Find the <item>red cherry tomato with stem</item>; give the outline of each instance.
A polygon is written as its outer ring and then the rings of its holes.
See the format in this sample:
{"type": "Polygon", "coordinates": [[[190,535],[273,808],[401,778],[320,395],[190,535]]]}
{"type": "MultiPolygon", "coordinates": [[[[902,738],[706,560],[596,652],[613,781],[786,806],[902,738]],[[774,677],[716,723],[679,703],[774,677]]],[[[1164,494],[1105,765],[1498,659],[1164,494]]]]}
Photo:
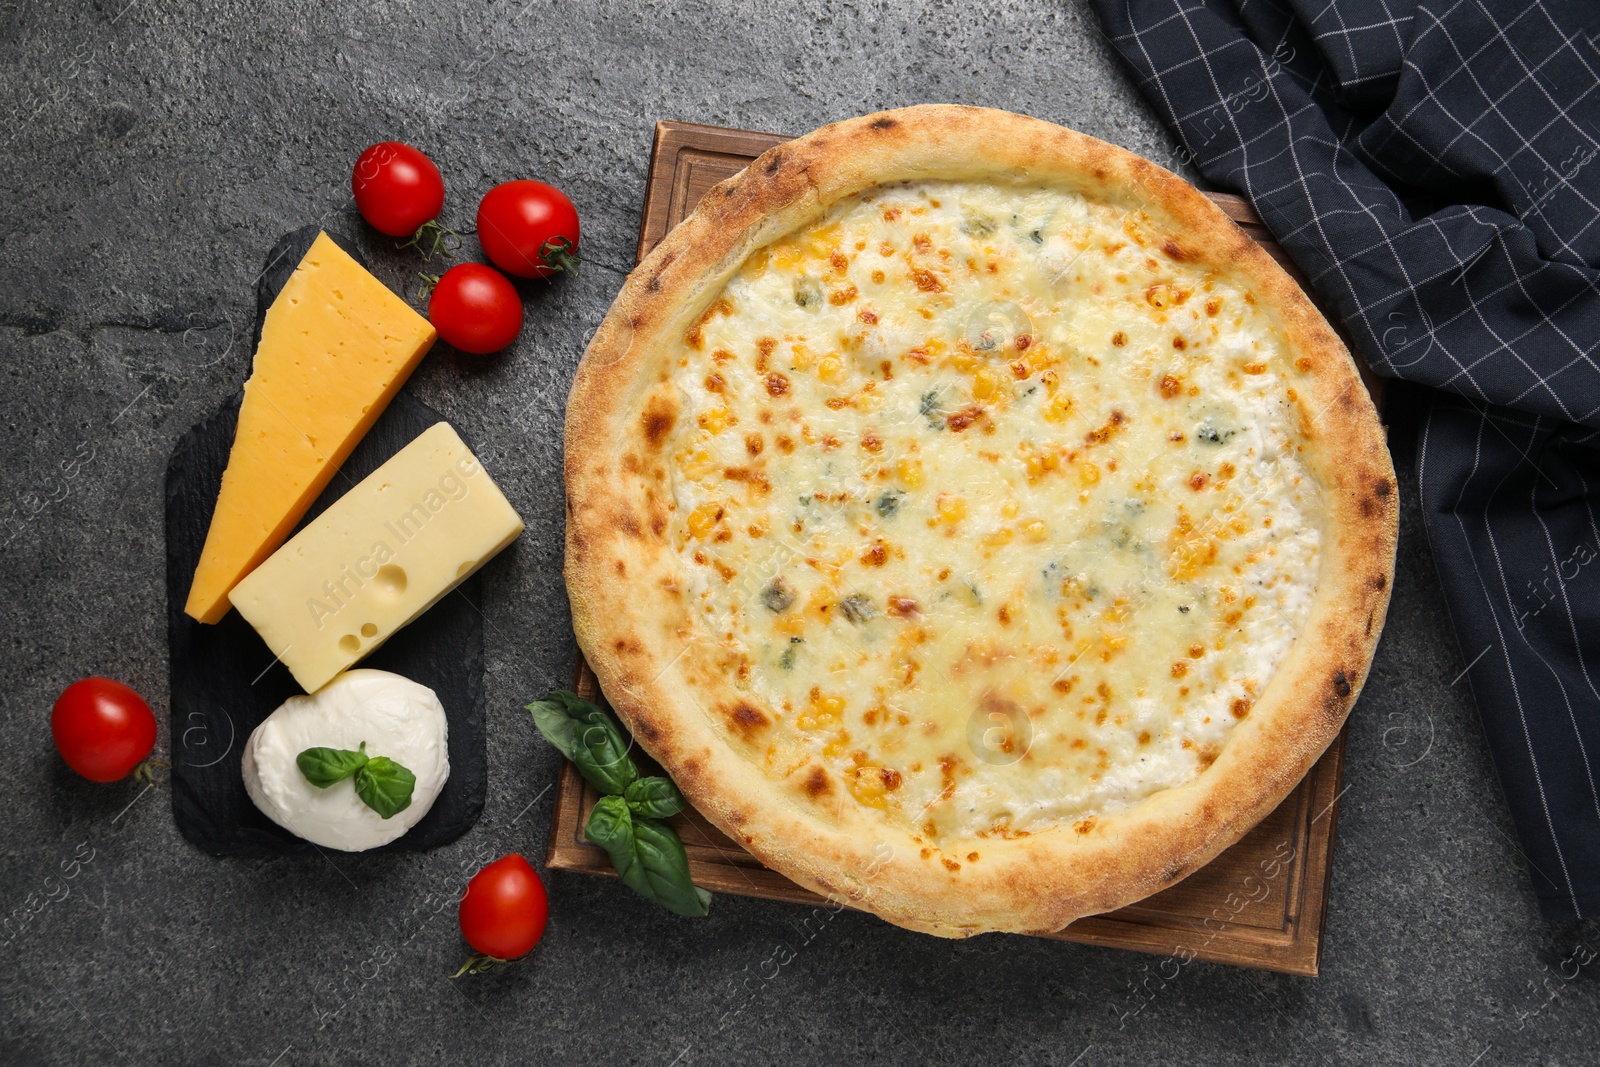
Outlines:
{"type": "Polygon", "coordinates": [[[470,881],[459,907],[459,921],[464,938],[475,951],[494,960],[512,960],[527,954],[542,937],[548,917],[548,899],[545,887],[532,866],[519,854],[510,854],[481,869],[470,881]]]}
{"type": "Polygon", "coordinates": [[[379,231],[394,237],[412,237],[426,224],[437,217],[443,205],[445,190],[439,170],[427,156],[417,149],[403,142],[387,141],[370,146],[357,160],[352,177],[352,188],[357,207],[363,217],[379,231]]]}
{"type": "Polygon", "coordinates": [[[576,266],[580,232],[578,214],[570,199],[554,186],[534,180],[515,180],[497,185],[484,196],[477,210],[477,236],[488,258],[507,273],[522,277],[541,278],[576,266]]]}
{"type": "Polygon", "coordinates": [[[91,781],[106,783],[122,780],[150,755],[157,737],[157,722],[147,702],[133,689],[117,681],[101,677],[89,677],[69,686],[54,703],[50,727],[57,747],[69,767],[91,781]]]}
{"type": "Polygon", "coordinates": [[[523,323],[523,309],[520,295],[505,277],[490,267],[474,263],[463,263],[452,267],[439,279],[429,300],[428,318],[444,341],[462,351],[473,354],[486,354],[505,348],[517,337],[523,323]]]}

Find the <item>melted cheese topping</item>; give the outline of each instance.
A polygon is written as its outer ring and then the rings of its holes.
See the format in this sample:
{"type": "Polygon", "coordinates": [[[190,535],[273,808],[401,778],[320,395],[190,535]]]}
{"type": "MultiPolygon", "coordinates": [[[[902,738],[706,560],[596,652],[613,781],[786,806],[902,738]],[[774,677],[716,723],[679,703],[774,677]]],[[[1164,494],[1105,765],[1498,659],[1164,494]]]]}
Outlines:
{"type": "Polygon", "coordinates": [[[852,799],[929,841],[1024,834],[1067,821],[1086,831],[1095,817],[1193,779],[1212,762],[1293,643],[1313,596],[1320,528],[1320,490],[1300,462],[1294,359],[1273,320],[1225,274],[1198,264],[1144,215],[1050,188],[935,182],[879,187],[838,204],[817,222],[752,255],[685,339],[673,379],[686,406],[672,437],[672,544],[680,551],[713,665],[751,698],[726,717],[724,731],[752,761],[831,812],[852,799]]]}

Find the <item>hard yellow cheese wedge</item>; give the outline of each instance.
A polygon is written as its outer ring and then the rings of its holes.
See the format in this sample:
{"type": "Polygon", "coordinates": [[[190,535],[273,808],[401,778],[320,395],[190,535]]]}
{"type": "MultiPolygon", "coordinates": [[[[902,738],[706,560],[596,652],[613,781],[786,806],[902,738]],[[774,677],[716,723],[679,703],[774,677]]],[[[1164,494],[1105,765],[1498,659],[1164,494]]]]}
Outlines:
{"type": "Polygon", "coordinates": [[[235,439],[185,611],[200,622],[216,623],[228,612],[228,591],[280,545],[436,340],[433,327],[325,235],[320,233],[266,314],[250,380],[246,381],[235,439]]]}
{"type": "Polygon", "coordinates": [[[335,675],[369,653],[428,608],[512,541],[524,528],[523,522],[453,429],[442,421],[424,432],[306,526],[234,588],[230,600],[308,692],[315,692],[335,675]]]}

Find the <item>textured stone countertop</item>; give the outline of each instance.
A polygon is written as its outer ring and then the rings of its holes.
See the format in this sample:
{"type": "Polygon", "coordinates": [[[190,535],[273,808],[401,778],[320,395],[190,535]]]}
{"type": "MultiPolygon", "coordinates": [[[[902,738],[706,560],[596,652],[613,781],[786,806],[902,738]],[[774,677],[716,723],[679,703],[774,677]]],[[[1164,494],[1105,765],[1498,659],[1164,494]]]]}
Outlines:
{"type": "Polygon", "coordinates": [[[519,966],[451,982],[464,951],[452,911],[465,872],[490,853],[544,856],[556,763],[520,705],[569,679],[575,652],[561,579],[560,421],[573,367],[631,264],[654,120],[665,118],[796,133],[859,112],[931,100],[993,105],[1060,121],[1171,165],[1177,149],[1113,58],[1081,0],[771,3],[380,0],[370,4],[14,0],[0,9],[0,190],[0,523],[0,914],[0,1064],[801,1063],[1286,1063],[1600,1063],[1600,928],[1540,923],[1462,670],[1476,653],[1455,647],[1417,514],[1408,425],[1393,427],[1405,507],[1394,603],[1368,686],[1353,715],[1320,979],[1303,979],[1198,963],[1162,972],[1155,957],[1013,936],[942,942],[846,911],[804,945],[791,906],[720,896],[707,920],[679,920],[606,878],[550,873],[552,925],[534,956],[519,966]],[[361,226],[349,202],[349,167],[362,146],[390,137],[417,143],[441,165],[450,191],[444,221],[469,227],[477,196],[500,179],[535,176],[565,187],[582,211],[587,264],[577,277],[529,290],[527,328],[510,354],[483,362],[441,352],[425,360],[410,388],[477,441],[529,530],[485,575],[490,791],[480,824],[461,841],[428,854],[251,861],[208,858],[178,836],[165,786],[91,786],[57,759],[46,724],[56,694],[87,673],[119,677],[151,699],[169,752],[161,486],[175,440],[237,389],[249,369],[255,278],[267,249],[286,231],[324,219],[359,233],[380,277],[408,292],[413,264],[361,226]]]}

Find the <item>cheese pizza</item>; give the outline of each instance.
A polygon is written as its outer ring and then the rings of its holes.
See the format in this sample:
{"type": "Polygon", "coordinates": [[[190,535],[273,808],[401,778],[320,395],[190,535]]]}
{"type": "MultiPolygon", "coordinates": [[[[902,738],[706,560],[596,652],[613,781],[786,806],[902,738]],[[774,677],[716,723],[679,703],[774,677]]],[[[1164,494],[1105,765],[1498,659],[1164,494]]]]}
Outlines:
{"type": "Polygon", "coordinates": [[[580,364],[567,414],[567,578],[577,636],[611,703],[702,813],[772,867],[816,891],[936,935],[1052,930],[1158,891],[1208,861],[1281,801],[1338,732],[1365,676],[1387,604],[1396,531],[1395,483],[1380,424],[1347,352],[1293,281],[1201,194],[1175,176],[1108,144],[1040,121],[983,109],[931,105],[844,121],[774,149],[713,191],[631,276],[580,364]]]}

